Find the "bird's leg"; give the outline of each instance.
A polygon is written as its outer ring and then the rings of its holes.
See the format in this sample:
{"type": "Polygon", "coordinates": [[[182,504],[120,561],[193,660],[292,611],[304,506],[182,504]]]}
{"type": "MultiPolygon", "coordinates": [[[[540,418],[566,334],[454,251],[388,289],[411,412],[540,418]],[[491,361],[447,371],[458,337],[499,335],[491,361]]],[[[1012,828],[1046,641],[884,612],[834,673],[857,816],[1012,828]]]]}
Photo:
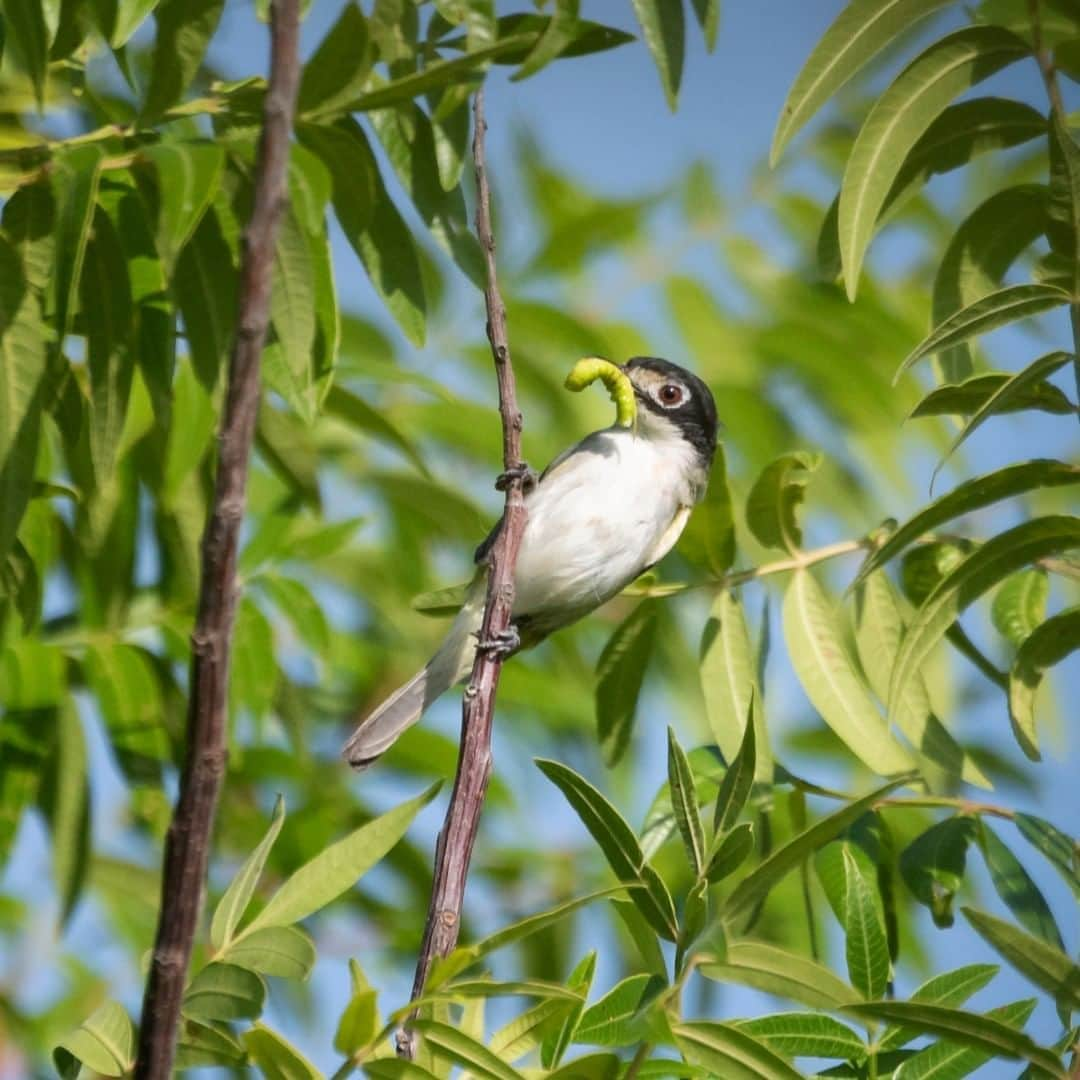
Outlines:
{"type": "Polygon", "coordinates": [[[518,650],[521,645],[521,639],[517,628],[512,624],[504,630],[496,633],[489,638],[484,638],[479,633],[475,635],[477,639],[477,650],[488,652],[504,659],[518,650]]]}
{"type": "Polygon", "coordinates": [[[539,474],[523,461],[515,466],[499,474],[495,482],[495,490],[504,491],[513,480],[521,479],[523,493],[527,493],[535,487],[539,480],[539,474]]]}

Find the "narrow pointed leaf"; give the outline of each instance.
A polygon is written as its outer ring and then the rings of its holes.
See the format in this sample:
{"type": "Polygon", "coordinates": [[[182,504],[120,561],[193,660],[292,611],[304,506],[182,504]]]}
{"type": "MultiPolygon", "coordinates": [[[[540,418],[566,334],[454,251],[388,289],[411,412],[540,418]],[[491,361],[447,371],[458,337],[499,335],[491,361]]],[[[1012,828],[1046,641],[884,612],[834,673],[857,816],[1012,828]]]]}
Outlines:
{"type": "Polygon", "coordinates": [[[644,1033],[644,1027],[638,1016],[665,986],[665,980],[654,975],[644,973],[632,975],[621,981],[584,1011],[574,1033],[574,1042],[602,1046],[622,1046],[638,1041],[644,1033]]]}
{"type": "Polygon", "coordinates": [[[654,60],[670,110],[675,111],[682,75],[685,50],[685,24],[682,0],[631,0],[635,14],[642,29],[645,42],[654,60]]]}
{"type": "Polygon", "coordinates": [[[162,0],[155,10],[156,31],[150,68],[150,77],[141,111],[140,120],[144,127],[151,124],[178,101],[198,72],[207,48],[221,17],[225,0],[162,0]]]}
{"type": "Polygon", "coordinates": [[[714,842],[705,871],[705,876],[710,884],[715,884],[734,873],[749,856],[753,849],[753,826],[749,823],[742,823],[723,835],[719,842],[714,842]]]}
{"type": "Polygon", "coordinates": [[[411,1025],[437,1056],[446,1057],[468,1070],[472,1076],[486,1080],[523,1080],[522,1074],[501,1059],[486,1047],[455,1028],[437,1021],[423,1018],[415,1021],[411,1025]]]}
{"type": "MultiPolygon", "coordinates": [[[[1014,377],[1005,373],[993,372],[970,377],[957,384],[948,383],[933,390],[922,399],[909,414],[909,418],[940,415],[957,415],[970,416],[976,413],[1014,377]]],[[[1075,413],[1076,408],[1064,392],[1051,383],[1041,379],[1021,388],[1013,387],[1007,398],[996,402],[994,410],[998,415],[1009,414],[1026,410],[1034,410],[1060,415],[1075,413]]]]}
{"type": "Polygon", "coordinates": [[[242,1040],[249,1057],[266,1080],[321,1080],[321,1074],[297,1049],[282,1036],[259,1022],[243,1033],[242,1040]]]}
{"type": "Polygon", "coordinates": [[[1014,821],[1021,835],[1049,861],[1061,875],[1077,897],[1080,900],[1080,845],[1049,822],[1032,814],[1016,813],[1014,821]]]}
{"type": "Polygon", "coordinates": [[[880,997],[885,991],[890,975],[889,952],[884,930],[870,888],[850,852],[845,849],[843,853],[844,873],[846,883],[845,902],[845,929],[847,965],[851,984],[867,998],[880,997]]]}
{"type": "Polygon", "coordinates": [[[832,1017],[818,1013],[780,1013],[734,1022],[737,1027],[785,1057],[791,1058],[803,1056],[821,1058],[857,1059],[865,1054],[866,1048],[861,1038],[848,1027],[832,1017]]]}
{"type": "Polygon", "coordinates": [[[732,1079],[750,1077],[762,1080],[797,1080],[801,1075],[790,1063],[740,1028],[724,1023],[699,1021],[694,1023],[673,1025],[672,1029],[678,1047],[688,1061],[706,1068],[715,1075],[732,1079]]]}
{"type": "Polygon", "coordinates": [[[829,600],[808,570],[798,570],[792,576],[785,593],[783,615],[784,632],[792,662],[802,687],[819,714],[857,757],[879,775],[889,775],[910,770],[916,764],[910,754],[894,739],[848,656],[829,600]]]}
{"type": "Polygon", "coordinates": [[[668,773],[672,804],[677,824],[687,852],[692,872],[698,877],[704,870],[705,848],[704,831],[698,809],[694,781],[686,755],[675,735],[673,729],[668,727],[668,773]]]}
{"type": "MultiPolygon", "coordinates": [[[[714,814],[714,830],[718,836],[733,829],[748,802],[752,789],[755,774],[756,752],[756,731],[748,715],[738,753],[731,761],[718,790],[714,814]]],[[[753,694],[749,703],[749,709],[753,708],[753,694]]]]}

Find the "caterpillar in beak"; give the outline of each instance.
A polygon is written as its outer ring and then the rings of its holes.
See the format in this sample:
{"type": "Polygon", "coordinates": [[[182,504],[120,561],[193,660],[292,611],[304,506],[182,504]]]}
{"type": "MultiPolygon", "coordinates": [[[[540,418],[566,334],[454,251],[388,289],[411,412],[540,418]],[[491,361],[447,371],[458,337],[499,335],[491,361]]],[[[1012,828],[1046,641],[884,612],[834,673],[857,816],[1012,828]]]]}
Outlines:
{"type": "Polygon", "coordinates": [[[567,389],[576,392],[580,392],[597,380],[602,381],[616,407],[616,424],[621,427],[628,428],[634,427],[636,420],[636,401],[634,388],[629,378],[622,368],[604,358],[588,357],[578,361],[567,377],[564,384],[567,389]]]}

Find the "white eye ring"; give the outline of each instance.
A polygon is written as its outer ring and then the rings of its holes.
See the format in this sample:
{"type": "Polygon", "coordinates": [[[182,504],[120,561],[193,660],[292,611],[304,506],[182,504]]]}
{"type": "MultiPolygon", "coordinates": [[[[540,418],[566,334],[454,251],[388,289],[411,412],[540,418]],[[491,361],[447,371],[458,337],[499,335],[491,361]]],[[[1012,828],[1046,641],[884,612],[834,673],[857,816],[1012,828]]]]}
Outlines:
{"type": "Polygon", "coordinates": [[[656,393],[656,398],[659,404],[666,408],[673,408],[683,403],[686,396],[684,389],[676,383],[665,383],[659,387],[656,393]]]}

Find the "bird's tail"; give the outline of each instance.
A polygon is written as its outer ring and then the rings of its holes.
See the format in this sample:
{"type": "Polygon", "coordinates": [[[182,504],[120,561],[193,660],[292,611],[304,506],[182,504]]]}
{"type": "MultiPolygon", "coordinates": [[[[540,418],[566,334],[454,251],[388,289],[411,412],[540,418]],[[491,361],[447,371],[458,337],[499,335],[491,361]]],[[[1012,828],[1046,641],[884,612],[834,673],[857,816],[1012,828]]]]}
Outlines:
{"type": "Polygon", "coordinates": [[[465,601],[442,644],[427,664],[372,711],[357,727],[343,748],[342,755],[354,769],[362,770],[371,764],[388,749],[405,730],[418,721],[429,706],[448,689],[466,677],[472,668],[476,644],[475,635],[481,626],[486,588],[486,575],[480,572],[470,586],[465,601]]]}

